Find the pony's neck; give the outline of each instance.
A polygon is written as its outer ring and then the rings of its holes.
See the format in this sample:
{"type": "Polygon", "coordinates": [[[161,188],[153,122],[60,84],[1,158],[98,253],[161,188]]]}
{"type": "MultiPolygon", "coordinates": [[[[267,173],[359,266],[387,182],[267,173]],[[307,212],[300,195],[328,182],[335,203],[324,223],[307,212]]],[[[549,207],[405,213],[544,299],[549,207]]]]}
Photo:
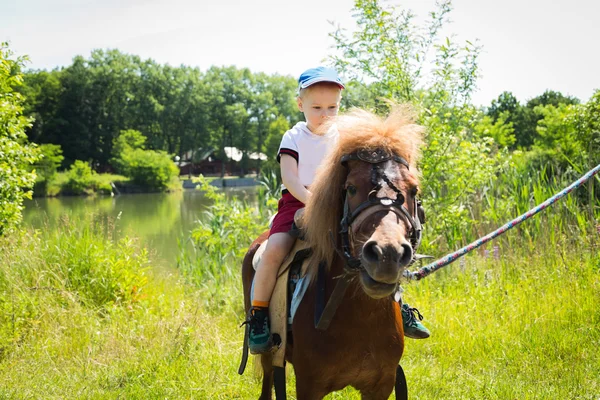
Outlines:
{"type": "MultiPolygon", "coordinates": [[[[390,305],[394,302],[392,296],[380,299],[375,299],[367,295],[361,286],[360,279],[357,274],[349,285],[343,299],[342,304],[346,305],[350,305],[350,309],[357,311],[361,309],[364,313],[381,318],[385,316],[390,317],[390,305]]],[[[326,280],[326,289],[328,299],[339,281],[339,277],[346,273],[345,268],[345,260],[337,253],[334,258],[326,280]]]]}

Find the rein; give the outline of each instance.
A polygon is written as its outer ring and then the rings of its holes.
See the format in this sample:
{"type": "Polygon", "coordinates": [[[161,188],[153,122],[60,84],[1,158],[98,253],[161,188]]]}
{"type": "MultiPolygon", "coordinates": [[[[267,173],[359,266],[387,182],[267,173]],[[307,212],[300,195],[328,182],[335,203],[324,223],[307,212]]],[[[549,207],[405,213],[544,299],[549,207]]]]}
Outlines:
{"type": "Polygon", "coordinates": [[[341,159],[341,164],[347,167],[347,161],[356,160],[372,164],[371,177],[371,182],[374,187],[369,193],[367,200],[361,203],[354,211],[350,210],[348,199],[349,188],[345,188],[344,211],[340,226],[341,251],[338,247],[332,232],[330,230],[330,236],[334,249],[345,262],[344,267],[344,272],[339,278],[328,302],[324,305],[325,290],[324,286],[325,274],[325,266],[320,263],[317,279],[317,295],[315,315],[315,327],[320,330],[326,330],[342,300],[347,288],[355,275],[364,269],[359,258],[352,256],[350,241],[350,234],[355,233],[366,218],[375,213],[382,211],[393,212],[401,219],[407,221],[410,227],[410,241],[414,256],[421,242],[422,231],[421,216],[424,220],[424,213],[420,201],[415,200],[414,217],[410,213],[405,206],[405,200],[404,196],[388,177],[381,165],[387,161],[391,160],[410,169],[409,163],[403,158],[381,148],[370,150],[364,149],[345,155],[341,159]],[[396,199],[386,197],[377,197],[377,193],[383,186],[382,181],[396,193],[396,199]]]}

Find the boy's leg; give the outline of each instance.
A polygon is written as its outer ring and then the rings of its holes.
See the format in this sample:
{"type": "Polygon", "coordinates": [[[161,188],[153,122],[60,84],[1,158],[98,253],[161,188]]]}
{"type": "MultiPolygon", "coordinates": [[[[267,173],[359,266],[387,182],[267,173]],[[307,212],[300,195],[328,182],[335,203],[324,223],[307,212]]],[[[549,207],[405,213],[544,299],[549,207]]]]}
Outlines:
{"type": "Polygon", "coordinates": [[[268,303],[272,294],[276,281],[276,276],[280,266],[284,259],[291,249],[296,239],[287,233],[275,233],[270,236],[265,250],[263,253],[254,278],[254,283],[253,302],[264,302],[268,303]]]}
{"type": "Polygon", "coordinates": [[[249,345],[251,353],[256,354],[265,352],[270,350],[272,346],[272,341],[269,327],[268,312],[269,303],[276,281],[277,273],[282,262],[294,244],[295,238],[286,233],[275,233],[269,237],[269,241],[258,266],[254,280],[254,290],[252,298],[252,307],[250,311],[251,315],[249,320],[250,326],[249,345]]]}

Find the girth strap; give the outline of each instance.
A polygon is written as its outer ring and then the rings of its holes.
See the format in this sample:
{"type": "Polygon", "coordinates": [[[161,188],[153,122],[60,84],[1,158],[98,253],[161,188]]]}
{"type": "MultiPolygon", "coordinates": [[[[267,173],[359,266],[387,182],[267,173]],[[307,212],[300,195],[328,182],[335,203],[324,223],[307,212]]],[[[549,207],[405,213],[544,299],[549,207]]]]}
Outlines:
{"type": "Polygon", "coordinates": [[[345,273],[338,278],[336,285],[326,305],[325,305],[325,267],[324,263],[320,263],[317,279],[317,289],[316,293],[317,297],[315,305],[315,327],[319,330],[326,330],[330,324],[332,319],[341,303],[345,293],[353,276],[349,274],[345,273]]]}

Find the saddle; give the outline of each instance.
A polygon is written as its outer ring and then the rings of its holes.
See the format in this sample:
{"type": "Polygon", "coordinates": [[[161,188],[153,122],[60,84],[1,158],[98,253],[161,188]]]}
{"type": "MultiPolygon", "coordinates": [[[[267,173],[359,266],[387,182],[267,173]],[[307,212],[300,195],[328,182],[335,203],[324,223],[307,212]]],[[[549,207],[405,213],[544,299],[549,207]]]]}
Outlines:
{"type": "MultiPolygon", "coordinates": [[[[270,329],[276,346],[273,355],[273,365],[277,367],[283,367],[285,362],[285,351],[288,340],[288,330],[291,324],[295,311],[301,300],[308,282],[306,278],[307,258],[310,253],[310,249],[305,241],[297,240],[280,267],[277,275],[277,279],[269,305],[270,329]]],[[[290,232],[294,237],[302,238],[302,218],[304,209],[300,209],[295,213],[294,223],[290,232]]],[[[253,268],[256,270],[269,240],[265,240],[255,252],[252,262],[253,268]]]]}

